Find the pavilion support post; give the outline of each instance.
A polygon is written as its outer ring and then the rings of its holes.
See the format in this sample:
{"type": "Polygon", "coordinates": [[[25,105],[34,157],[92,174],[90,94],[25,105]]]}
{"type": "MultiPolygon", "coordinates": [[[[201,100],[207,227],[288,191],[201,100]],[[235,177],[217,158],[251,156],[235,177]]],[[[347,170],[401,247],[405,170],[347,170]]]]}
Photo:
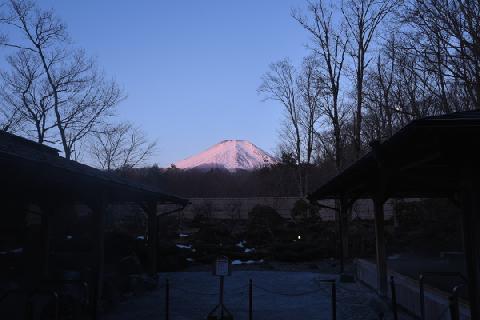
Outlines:
{"type": "Polygon", "coordinates": [[[50,274],[50,247],[51,225],[51,221],[53,214],[54,209],[53,205],[48,203],[41,205],[42,214],[41,217],[41,231],[42,253],[42,278],[48,278],[50,274]]]}
{"type": "Polygon", "coordinates": [[[373,198],[374,208],[375,236],[376,236],[376,254],[377,276],[377,288],[380,295],[385,296],[387,295],[388,285],[387,273],[386,254],[385,240],[384,227],[384,204],[385,200],[380,197],[373,198]]]}
{"type": "Polygon", "coordinates": [[[104,278],[104,244],[105,238],[104,234],[106,210],[107,203],[104,195],[101,198],[90,204],[93,216],[94,228],[94,260],[95,270],[94,289],[92,303],[92,311],[93,319],[97,320],[101,318],[101,301],[104,278]]]}
{"type": "Polygon", "coordinates": [[[344,274],[345,268],[345,258],[348,252],[348,244],[347,223],[347,219],[348,211],[349,207],[347,199],[345,196],[341,196],[339,202],[338,219],[339,246],[340,273],[344,274]]]}
{"type": "Polygon", "coordinates": [[[463,221],[462,225],[463,229],[466,265],[466,269],[468,278],[468,293],[470,305],[471,320],[480,320],[480,231],[480,186],[477,173],[474,178],[472,175],[464,187],[462,203],[463,211],[463,221]]]}
{"type": "Polygon", "coordinates": [[[157,262],[158,230],[157,207],[157,201],[149,201],[145,207],[148,217],[148,252],[149,260],[148,271],[151,275],[155,275],[157,272],[157,262]]]}
{"type": "Polygon", "coordinates": [[[379,141],[372,141],[371,146],[377,163],[378,171],[376,189],[373,195],[374,213],[376,244],[377,285],[378,292],[382,296],[387,296],[388,288],[388,282],[385,239],[384,224],[384,204],[388,198],[387,192],[389,183],[389,178],[391,175],[391,171],[385,153],[382,149],[379,141]]]}

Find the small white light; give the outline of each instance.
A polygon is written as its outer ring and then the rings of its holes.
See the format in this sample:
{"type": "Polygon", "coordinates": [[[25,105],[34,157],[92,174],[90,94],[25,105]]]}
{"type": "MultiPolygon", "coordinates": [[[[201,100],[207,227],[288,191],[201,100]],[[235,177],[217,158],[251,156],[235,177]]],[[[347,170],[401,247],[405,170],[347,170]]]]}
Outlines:
{"type": "Polygon", "coordinates": [[[301,238],[301,236],[299,234],[298,237],[299,241],[301,238]]]}

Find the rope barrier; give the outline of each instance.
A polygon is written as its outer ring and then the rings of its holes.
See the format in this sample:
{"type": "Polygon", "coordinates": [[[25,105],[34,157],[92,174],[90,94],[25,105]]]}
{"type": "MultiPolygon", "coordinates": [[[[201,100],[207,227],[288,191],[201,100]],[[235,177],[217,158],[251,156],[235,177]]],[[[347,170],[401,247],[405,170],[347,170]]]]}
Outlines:
{"type": "MultiPolygon", "coordinates": [[[[330,296],[330,290],[325,284],[329,283],[318,283],[315,278],[314,282],[318,287],[317,289],[306,291],[305,292],[291,293],[281,292],[270,289],[254,284],[253,287],[254,287],[268,293],[273,294],[284,296],[301,296],[308,295],[320,292],[323,292],[330,296]]],[[[190,294],[197,295],[201,295],[214,296],[218,295],[218,292],[203,292],[187,289],[174,285],[170,285],[170,290],[178,289],[180,291],[190,294]]],[[[228,293],[243,294],[248,292],[248,285],[244,285],[239,287],[228,289],[228,293]]],[[[161,285],[156,288],[160,289],[165,287],[165,285],[161,285]]]]}
{"type": "MultiPolygon", "coordinates": [[[[179,287],[179,286],[170,285],[170,290],[174,290],[177,289],[183,292],[196,295],[216,296],[218,296],[218,292],[213,293],[209,292],[204,292],[196,291],[179,287]]],[[[246,293],[248,288],[248,285],[244,285],[239,287],[233,288],[228,290],[229,293],[242,294],[246,293]]]]}
{"type": "MultiPolygon", "coordinates": [[[[350,292],[352,292],[364,294],[367,292],[368,292],[368,290],[354,289],[349,288],[345,287],[341,284],[340,283],[337,285],[337,289],[338,288],[345,291],[350,292]]],[[[357,285],[358,287],[358,284],[357,285]]]]}
{"type": "Polygon", "coordinates": [[[313,294],[322,291],[322,289],[319,289],[307,291],[299,293],[287,293],[274,291],[254,284],[253,287],[264,291],[268,293],[284,296],[303,296],[313,294]]]}
{"type": "MultiPolygon", "coordinates": [[[[359,290],[347,288],[343,286],[339,283],[338,282],[336,288],[338,289],[336,290],[341,289],[341,292],[337,292],[337,296],[336,298],[337,302],[343,302],[348,303],[352,305],[364,305],[364,296],[360,297],[353,297],[351,296],[345,297],[345,293],[359,293],[364,294],[369,291],[365,290],[359,290]],[[363,300],[357,303],[351,300],[356,298],[363,300]]],[[[331,293],[329,288],[325,286],[326,282],[321,282],[317,279],[314,279],[314,282],[319,286],[320,290],[324,291],[327,295],[330,295],[331,293]]]]}
{"type": "Polygon", "coordinates": [[[218,294],[218,292],[214,293],[210,293],[204,292],[194,291],[186,289],[171,285],[170,289],[171,291],[178,290],[179,290],[185,293],[196,295],[213,296],[217,296],[218,294]]]}
{"type": "MultiPolygon", "coordinates": [[[[274,295],[288,297],[298,297],[307,296],[315,294],[319,294],[324,297],[332,299],[332,311],[334,315],[332,319],[336,319],[335,305],[340,304],[345,306],[339,309],[341,315],[346,312],[350,315],[356,315],[356,320],[363,320],[370,319],[375,315],[372,311],[365,303],[365,294],[368,294],[369,290],[362,290],[358,284],[352,288],[342,285],[333,279],[325,280],[318,278],[313,278],[312,281],[315,286],[315,289],[299,292],[286,292],[281,290],[286,288],[273,289],[264,286],[251,283],[234,288],[225,289],[231,295],[238,296],[248,294],[249,296],[249,314],[252,314],[252,297],[262,297],[268,295],[274,295]],[[253,295],[252,288],[258,289],[253,295]],[[336,292],[337,288],[339,292],[336,292]]],[[[190,289],[174,285],[170,285],[170,290],[173,291],[177,290],[190,295],[218,297],[219,292],[204,292],[190,289]]],[[[441,314],[437,320],[443,320],[442,318],[448,310],[448,306],[441,314]]],[[[237,308],[237,310],[245,310],[241,308],[237,308]]]]}

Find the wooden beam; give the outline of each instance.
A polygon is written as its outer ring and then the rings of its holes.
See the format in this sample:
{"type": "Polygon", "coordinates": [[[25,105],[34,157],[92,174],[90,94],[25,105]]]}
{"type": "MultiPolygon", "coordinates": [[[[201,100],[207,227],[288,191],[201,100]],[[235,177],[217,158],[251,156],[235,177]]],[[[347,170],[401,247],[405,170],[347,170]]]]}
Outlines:
{"type": "MultiPolygon", "coordinates": [[[[409,170],[409,169],[421,166],[438,159],[444,154],[442,152],[436,151],[438,152],[433,152],[433,153],[411,162],[402,166],[398,169],[398,172],[401,172],[409,170]]],[[[447,167],[448,169],[448,166],[441,166],[443,167],[447,167]]]]}
{"type": "Polygon", "coordinates": [[[376,255],[377,277],[377,288],[381,296],[386,296],[388,288],[387,283],[387,275],[386,252],[385,244],[384,223],[384,204],[385,200],[379,197],[373,198],[374,208],[375,236],[376,242],[376,255]]]}
{"type": "Polygon", "coordinates": [[[468,181],[464,186],[462,203],[463,215],[462,224],[463,230],[465,255],[468,283],[468,293],[470,305],[471,320],[480,320],[480,231],[480,186],[478,178],[478,175],[470,175],[468,181]]]}
{"type": "Polygon", "coordinates": [[[149,201],[145,207],[148,217],[148,260],[149,262],[148,267],[148,271],[152,276],[157,274],[157,257],[158,235],[158,230],[157,207],[157,201],[149,201]]]}

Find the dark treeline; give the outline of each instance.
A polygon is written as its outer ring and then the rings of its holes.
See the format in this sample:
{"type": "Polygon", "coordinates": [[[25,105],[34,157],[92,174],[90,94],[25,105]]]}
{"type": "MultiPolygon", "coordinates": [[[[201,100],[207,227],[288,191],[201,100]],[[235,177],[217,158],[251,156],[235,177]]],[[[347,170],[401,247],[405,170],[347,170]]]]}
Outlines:
{"type": "MultiPolygon", "coordinates": [[[[163,169],[155,166],[146,168],[132,168],[119,170],[118,174],[139,182],[155,186],[165,192],[184,197],[227,197],[296,196],[302,194],[296,182],[296,168],[285,163],[272,166],[252,171],[240,170],[234,172],[218,169],[206,170],[184,170],[173,168],[163,169]]],[[[311,182],[310,187],[313,190],[328,179],[333,171],[333,166],[310,167],[311,182]]]]}

